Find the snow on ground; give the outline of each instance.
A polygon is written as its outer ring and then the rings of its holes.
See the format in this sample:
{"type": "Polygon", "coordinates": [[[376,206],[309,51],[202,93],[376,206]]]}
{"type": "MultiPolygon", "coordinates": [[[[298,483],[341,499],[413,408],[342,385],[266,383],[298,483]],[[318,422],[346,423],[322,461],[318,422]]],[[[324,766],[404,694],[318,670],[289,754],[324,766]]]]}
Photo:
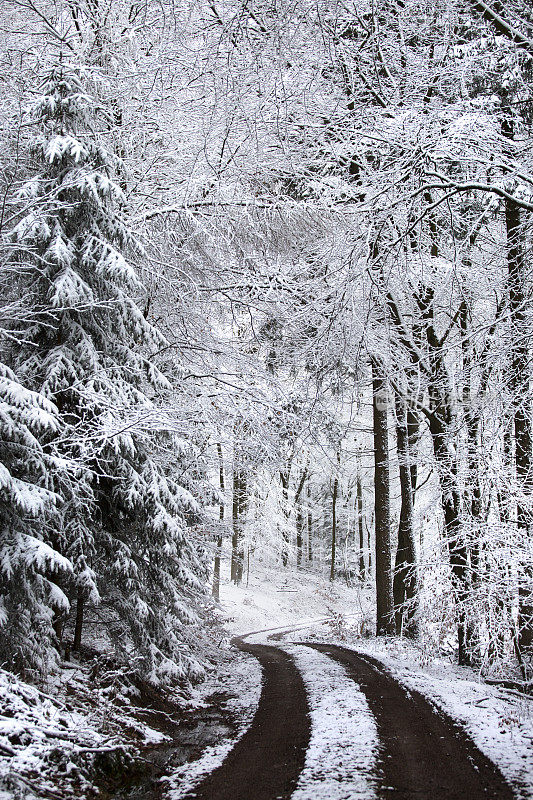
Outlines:
{"type": "Polygon", "coordinates": [[[354,690],[354,684],[342,666],[333,661],[325,655],[303,647],[283,645],[283,649],[292,655],[303,677],[306,686],[311,711],[312,733],[304,768],[291,800],[315,800],[320,785],[320,800],[372,800],[376,797],[375,782],[372,777],[375,768],[378,740],[375,722],[362,693],[354,690]]]}
{"type": "Polygon", "coordinates": [[[220,594],[221,599],[220,608],[226,619],[226,627],[234,634],[241,634],[256,630],[295,625],[303,626],[317,619],[327,618],[340,619],[357,618],[358,623],[369,616],[367,599],[359,587],[350,587],[339,581],[332,584],[327,577],[303,570],[297,573],[292,570],[286,570],[279,566],[270,568],[258,562],[250,574],[247,585],[246,580],[240,587],[230,583],[221,585],[220,594]]]}
{"type": "Polygon", "coordinates": [[[131,715],[128,710],[129,698],[117,694],[120,690],[111,682],[96,689],[87,667],[71,662],[65,662],[48,679],[45,692],[24,682],[11,673],[0,669],[0,800],[25,796],[68,798],[82,796],[93,787],[88,777],[94,774],[94,757],[98,757],[101,768],[105,768],[106,759],[126,766],[135,755],[137,744],[158,741],[165,737],[131,715]],[[125,740],[124,730],[128,730],[129,740],[125,740]]]}

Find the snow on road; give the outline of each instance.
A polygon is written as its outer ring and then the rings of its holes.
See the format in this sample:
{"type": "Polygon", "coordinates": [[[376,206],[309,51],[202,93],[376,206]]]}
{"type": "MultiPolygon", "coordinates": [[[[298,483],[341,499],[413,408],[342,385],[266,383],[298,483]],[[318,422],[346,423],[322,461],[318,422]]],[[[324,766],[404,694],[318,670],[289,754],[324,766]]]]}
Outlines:
{"type": "Polygon", "coordinates": [[[363,695],[355,687],[353,680],[349,678],[343,668],[324,655],[304,647],[293,645],[282,645],[283,649],[292,655],[302,675],[306,686],[311,713],[312,731],[305,766],[291,800],[316,800],[319,786],[321,800],[372,800],[376,795],[374,778],[376,755],[378,743],[376,725],[363,695]]]}
{"type": "MultiPolygon", "coordinates": [[[[268,641],[268,631],[246,637],[250,642],[275,645],[292,656],[303,678],[309,700],[312,731],[304,768],[291,800],[316,800],[318,788],[321,800],[372,800],[376,797],[375,782],[372,776],[375,766],[378,741],[375,722],[364,697],[356,688],[352,679],[348,677],[344,668],[326,656],[303,646],[268,641]]],[[[189,792],[210,772],[220,765],[238,739],[225,740],[216,747],[208,748],[197,762],[183,766],[165,780],[172,800],[178,800],[189,792]]],[[[250,661],[240,665],[238,680],[243,689],[242,700],[248,697],[248,708],[256,708],[258,697],[254,696],[252,684],[257,675],[250,661]]],[[[251,722],[249,714],[247,722],[240,731],[241,736],[251,722]]]]}

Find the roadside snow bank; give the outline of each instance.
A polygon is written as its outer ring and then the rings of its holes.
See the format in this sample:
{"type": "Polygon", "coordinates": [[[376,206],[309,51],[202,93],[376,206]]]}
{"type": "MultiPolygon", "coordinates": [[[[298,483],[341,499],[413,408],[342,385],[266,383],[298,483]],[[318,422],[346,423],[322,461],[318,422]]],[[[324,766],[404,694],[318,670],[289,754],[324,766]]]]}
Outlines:
{"type": "Polygon", "coordinates": [[[140,720],[137,715],[141,710],[131,700],[118,670],[95,676],[97,661],[87,662],[63,662],[47,679],[46,691],[25,682],[10,672],[0,669],[0,800],[27,797],[48,797],[60,800],[96,794],[98,788],[95,783],[114,781],[117,774],[129,775],[143,746],[164,742],[169,736],[140,720]]]}
{"type": "Polygon", "coordinates": [[[58,785],[58,773],[62,775],[64,794],[84,792],[90,785],[84,775],[83,760],[95,748],[104,747],[104,737],[88,723],[87,718],[69,707],[64,703],[43,693],[36,688],[21,681],[12,674],[0,669],[0,798],[4,799],[16,795],[32,794],[56,796],[58,785]]]}

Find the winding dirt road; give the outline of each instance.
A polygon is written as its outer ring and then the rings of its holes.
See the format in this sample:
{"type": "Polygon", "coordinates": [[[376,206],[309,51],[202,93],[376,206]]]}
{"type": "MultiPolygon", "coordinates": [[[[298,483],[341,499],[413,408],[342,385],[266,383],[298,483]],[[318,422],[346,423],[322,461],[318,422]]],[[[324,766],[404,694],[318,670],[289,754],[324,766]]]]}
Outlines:
{"type": "Polygon", "coordinates": [[[343,665],[364,694],[376,721],[381,747],[378,765],[379,797],[399,800],[512,800],[514,794],[495,765],[483,755],[464,731],[450,717],[438,711],[419,693],[413,690],[408,691],[383,669],[379,661],[339,646],[315,644],[310,646],[343,665]]]}
{"type": "MultiPolygon", "coordinates": [[[[380,662],[342,647],[328,644],[300,644],[317,650],[342,664],[364,694],[376,722],[380,743],[379,756],[375,775],[379,800],[512,800],[515,796],[497,768],[481,753],[463,730],[442,712],[438,711],[418,692],[408,691],[384,670],[380,662]]],[[[220,766],[204,779],[187,797],[199,800],[289,800],[303,768],[311,733],[308,703],[302,678],[290,656],[278,647],[246,643],[243,638],[233,641],[240,649],[257,657],[263,669],[263,684],[261,698],[251,725],[220,766]]],[[[322,800],[318,785],[315,798],[322,800]]]]}
{"type": "Polygon", "coordinates": [[[233,640],[239,648],[254,655],[259,661],[263,670],[263,684],[260,700],[250,728],[237,742],[222,764],[203,780],[187,797],[205,800],[288,800],[291,796],[304,765],[306,752],[310,739],[310,724],[308,702],[302,678],[291,657],[277,647],[250,644],[240,640],[233,640]]]}

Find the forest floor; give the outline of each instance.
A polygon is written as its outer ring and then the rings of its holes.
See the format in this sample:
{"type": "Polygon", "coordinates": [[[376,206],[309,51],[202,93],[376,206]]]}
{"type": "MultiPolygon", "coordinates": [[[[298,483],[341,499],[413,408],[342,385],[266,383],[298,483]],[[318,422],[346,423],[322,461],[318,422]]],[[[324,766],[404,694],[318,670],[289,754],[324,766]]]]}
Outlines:
{"type": "Polygon", "coordinates": [[[296,800],[370,800],[377,798],[476,798],[475,786],[489,787],[482,797],[509,798],[501,773],[518,798],[533,800],[533,698],[487,683],[474,670],[455,667],[451,659],[432,657],[426,649],[400,640],[371,638],[370,598],[363,591],[313,575],[256,568],[242,587],[222,585],[219,613],[228,633],[214,643],[219,655],[205,682],[188,698],[157,693],[148,686],[132,683],[105,658],[85,657],[65,663],[39,690],[0,670],[0,800],[23,797],[56,800],[95,796],[125,800],[180,800],[191,797],[206,800],[263,800],[289,796],[296,800]],[[445,781],[450,774],[461,775],[461,762],[469,775],[460,779],[460,791],[433,787],[430,781],[445,781]],[[251,631],[263,631],[244,639],[237,651],[230,638],[251,631]],[[386,709],[377,700],[391,693],[393,706],[386,709]],[[408,728],[414,730],[415,744],[405,745],[408,728]],[[419,738],[433,741],[425,756],[419,738]],[[226,777],[241,774],[240,789],[226,777]],[[434,757],[444,741],[447,756],[434,757]],[[400,720],[402,728],[394,734],[393,721],[400,720]],[[418,756],[406,756],[405,747],[411,747],[418,756]],[[412,781],[425,786],[414,794],[412,781]],[[264,731],[273,734],[265,748],[264,731]],[[433,769],[437,759],[441,765],[441,775],[433,769]],[[404,769],[410,758],[416,769],[404,769]],[[429,735],[427,725],[438,724],[429,735]]]}

